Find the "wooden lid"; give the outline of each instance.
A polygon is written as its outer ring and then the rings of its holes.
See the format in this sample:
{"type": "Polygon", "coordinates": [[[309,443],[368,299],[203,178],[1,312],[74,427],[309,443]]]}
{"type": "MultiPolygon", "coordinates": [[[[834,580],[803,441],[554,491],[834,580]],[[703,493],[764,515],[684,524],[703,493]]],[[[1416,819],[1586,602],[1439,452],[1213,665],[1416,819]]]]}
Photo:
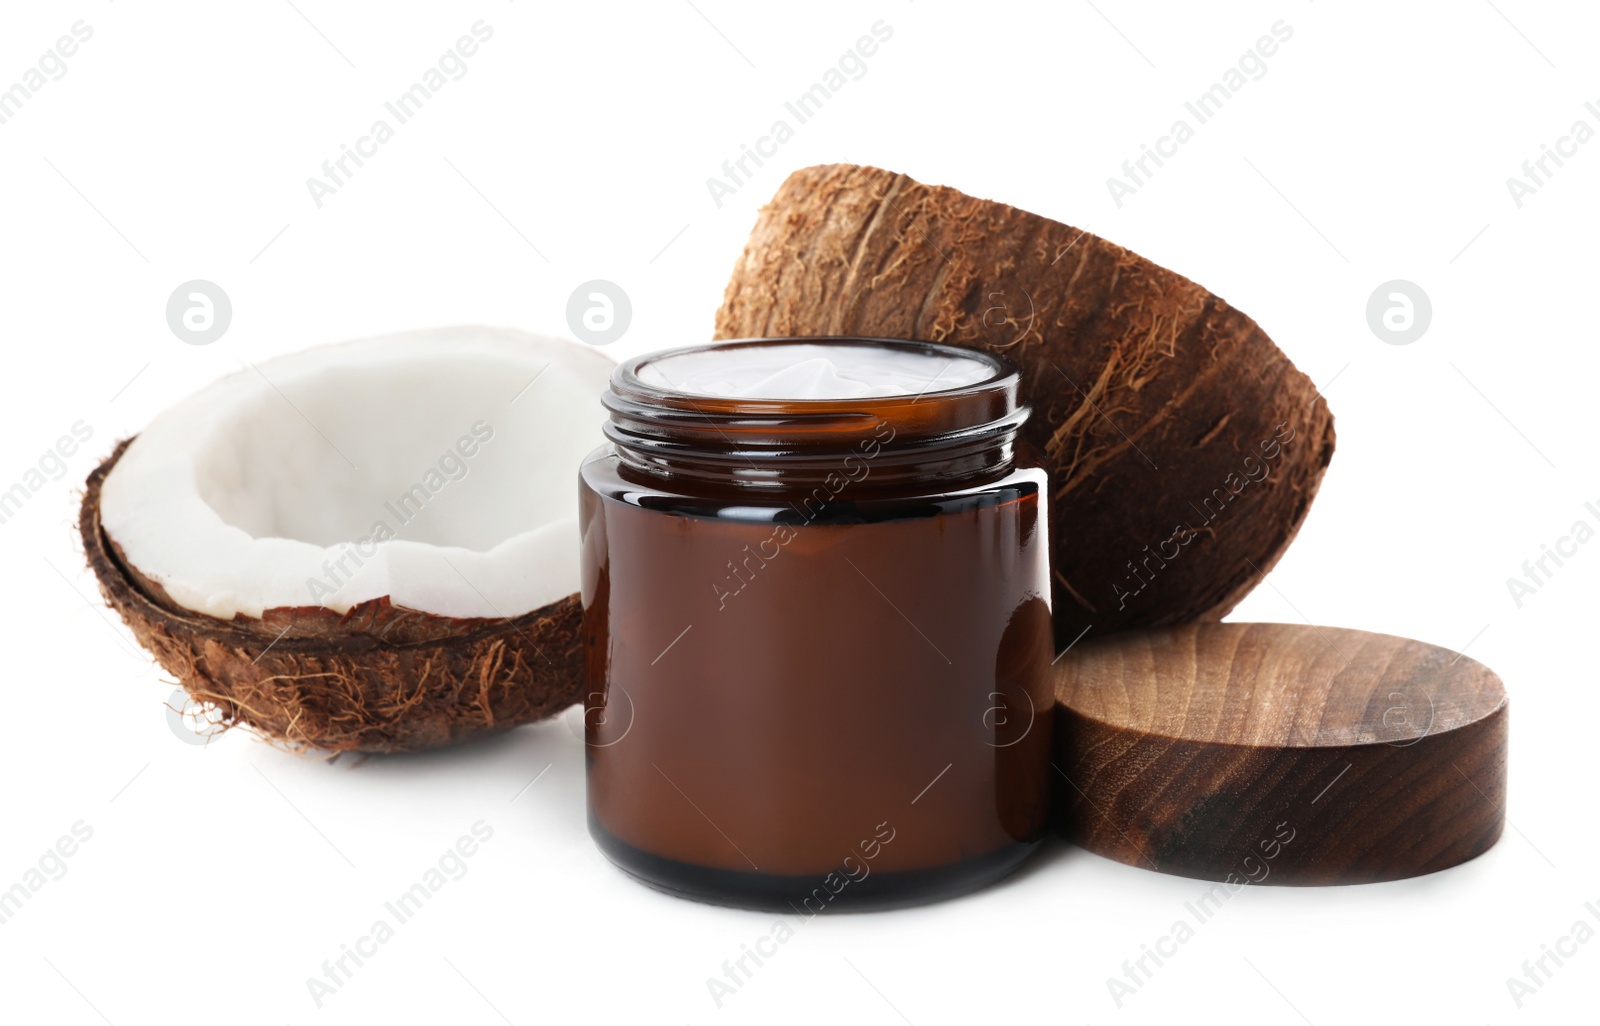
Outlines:
{"type": "Polygon", "coordinates": [[[1088,850],[1130,864],[1181,875],[1242,883],[1331,884],[1399,879],[1443,869],[1476,856],[1496,843],[1504,821],[1508,701],[1501,681],[1489,668],[1456,652],[1408,639],[1351,630],[1300,625],[1228,623],[1124,633],[1075,646],[1057,663],[1056,762],[1061,831],[1088,850]]]}

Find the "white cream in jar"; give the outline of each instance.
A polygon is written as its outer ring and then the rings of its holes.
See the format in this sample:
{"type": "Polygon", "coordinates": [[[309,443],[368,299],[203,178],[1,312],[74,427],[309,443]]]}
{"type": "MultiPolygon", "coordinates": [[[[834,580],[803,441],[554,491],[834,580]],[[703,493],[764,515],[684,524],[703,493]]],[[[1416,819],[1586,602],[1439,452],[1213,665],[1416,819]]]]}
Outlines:
{"type": "Polygon", "coordinates": [[[639,377],[647,384],[710,397],[787,400],[833,400],[916,395],[968,386],[993,375],[993,366],[977,357],[891,347],[827,345],[796,342],[746,347],[695,350],[653,358],[640,366],[639,377]]]}

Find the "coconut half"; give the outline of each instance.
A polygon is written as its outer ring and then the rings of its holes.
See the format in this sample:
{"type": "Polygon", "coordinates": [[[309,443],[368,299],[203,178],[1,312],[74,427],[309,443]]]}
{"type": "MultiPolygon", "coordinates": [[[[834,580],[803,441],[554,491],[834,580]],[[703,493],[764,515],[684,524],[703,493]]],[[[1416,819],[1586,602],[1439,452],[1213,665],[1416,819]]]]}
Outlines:
{"type": "Polygon", "coordinates": [[[548,716],[582,697],[576,472],[584,456],[602,442],[600,396],[613,366],[605,356],[577,343],[500,329],[451,327],[321,347],[254,365],[210,385],[159,416],[90,475],[80,517],[82,539],[103,593],[140,640],[197,700],[217,706],[227,724],[245,723],[275,742],[334,751],[402,751],[437,747],[548,716]]]}
{"type": "Polygon", "coordinates": [[[1041,455],[1051,477],[1053,607],[1058,648],[1087,635],[1222,618],[1270,571],[1303,522],[1335,449],[1333,418],[1318,389],[1250,318],[1195,282],[1093,234],[1016,208],[872,167],[829,165],[795,171],[759,215],[717,312],[715,338],[809,335],[863,335],[933,341],[1002,353],[1021,367],[1023,395],[1033,412],[1022,433],[1041,455]]]}

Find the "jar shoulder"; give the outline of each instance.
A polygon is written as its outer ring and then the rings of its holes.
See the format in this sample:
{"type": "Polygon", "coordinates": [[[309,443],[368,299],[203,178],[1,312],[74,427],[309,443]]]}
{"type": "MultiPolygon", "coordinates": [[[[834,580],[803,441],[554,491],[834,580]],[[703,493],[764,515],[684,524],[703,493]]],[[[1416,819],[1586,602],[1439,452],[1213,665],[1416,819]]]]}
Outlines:
{"type": "Polygon", "coordinates": [[[874,519],[893,516],[901,512],[967,508],[1042,496],[1047,488],[1047,474],[1041,466],[1018,465],[997,476],[969,484],[949,485],[932,484],[891,495],[852,496],[848,479],[806,492],[765,492],[755,489],[738,489],[713,493],[673,488],[670,482],[644,481],[622,476],[620,459],[612,445],[606,444],[593,451],[580,466],[580,480],[586,492],[612,501],[648,509],[729,519],[772,520],[798,509],[824,514],[814,519],[846,518],[855,520],[868,513],[874,519]]]}

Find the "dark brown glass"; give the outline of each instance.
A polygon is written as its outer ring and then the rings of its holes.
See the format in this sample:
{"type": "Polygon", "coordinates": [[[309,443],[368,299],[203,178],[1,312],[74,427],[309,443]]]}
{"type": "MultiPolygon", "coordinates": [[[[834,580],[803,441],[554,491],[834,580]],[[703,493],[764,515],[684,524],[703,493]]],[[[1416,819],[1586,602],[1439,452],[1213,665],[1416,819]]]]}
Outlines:
{"type": "MultiPolygon", "coordinates": [[[[678,393],[641,382],[638,358],[618,368],[606,399],[609,441],[582,466],[581,508],[589,818],[592,836],[609,858],[632,875],[667,891],[716,902],[813,914],[828,908],[909,904],[969,891],[1008,874],[1035,849],[1047,824],[1051,729],[1050,620],[1043,470],[1018,461],[1018,375],[1007,362],[984,354],[994,373],[971,387],[884,399],[786,401],[712,398],[678,393]]],[[[937,355],[974,355],[929,344],[857,339],[806,339],[809,344],[910,346],[937,355]]],[[[719,344],[771,345],[787,339],[719,344]]]]}

